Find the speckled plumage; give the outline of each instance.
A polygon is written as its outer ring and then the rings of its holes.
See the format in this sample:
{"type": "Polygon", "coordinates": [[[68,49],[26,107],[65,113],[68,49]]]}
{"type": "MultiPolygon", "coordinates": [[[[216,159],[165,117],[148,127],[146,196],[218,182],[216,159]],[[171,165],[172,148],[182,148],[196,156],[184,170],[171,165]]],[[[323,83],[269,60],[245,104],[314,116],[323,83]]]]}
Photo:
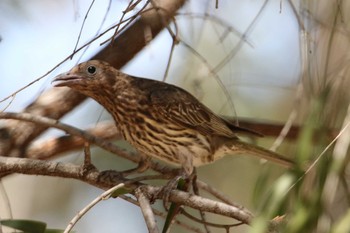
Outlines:
{"type": "Polygon", "coordinates": [[[288,166],[292,166],[292,162],[268,150],[241,142],[235,133],[255,133],[236,126],[230,122],[214,113],[189,93],[183,89],[173,85],[158,81],[135,77],[123,73],[115,69],[106,62],[94,60],[79,64],[68,72],[57,76],[54,81],[59,81],[55,86],[67,86],[94,99],[107,109],[114,119],[117,127],[125,139],[143,154],[155,157],[164,161],[182,166],[187,174],[191,174],[194,166],[198,166],[210,163],[228,154],[245,152],[288,166]]]}

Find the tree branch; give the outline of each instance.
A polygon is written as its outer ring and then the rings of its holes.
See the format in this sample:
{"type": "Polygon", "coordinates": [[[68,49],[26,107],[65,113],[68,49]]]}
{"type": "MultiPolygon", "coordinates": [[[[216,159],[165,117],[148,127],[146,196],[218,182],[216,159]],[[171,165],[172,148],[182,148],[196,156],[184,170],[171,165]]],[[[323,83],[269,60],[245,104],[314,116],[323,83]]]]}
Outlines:
{"type": "MultiPolygon", "coordinates": [[[[157,187],[149,185],[145,185],[139,182],[134,183],[127,179],[120,176],[113,176],[113,179],[103,179],[104,174],[95,170],[90,170],[86,172],[82,172],[83,168],[82,166],[66,163],[45,161],[22,158],[14,158],[0,157],[0,174],[15,173],[31,175],[40,175],[57,177],[70,178],[82,181],[99,188],[106,190],[121,183],[124,183],[126,187],[134,190],[138,188],[150,199],[154,200],[163,198],[161,191],[162,187],[157,187]]],[[[169,201],[182,205],[190,207],[195,209],[233,218],[241,222],[248,224],[252,221],[253,216],[248,212],[242,209],[219,202],[177,190],[174,190],[170,192],[169,201]]]]}

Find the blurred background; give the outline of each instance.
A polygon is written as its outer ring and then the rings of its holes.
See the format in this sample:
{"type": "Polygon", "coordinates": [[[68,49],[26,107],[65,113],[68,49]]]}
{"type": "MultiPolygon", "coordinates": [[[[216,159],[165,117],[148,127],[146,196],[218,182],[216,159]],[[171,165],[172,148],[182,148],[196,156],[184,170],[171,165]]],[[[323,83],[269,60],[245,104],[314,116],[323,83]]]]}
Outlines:
{"type": "MultiPolygon", "coordinates": [[[[323,116],[331,127],[341,127],[346,113],[349,94],[347,72],[348,50],[347,3],[342,1],[331,3],[327,1],[302,1],[220,0],[216,9],[214,0],[202,1],[190,1],[177,13],[176,22],[181,43],[175,46],[166,81],[181,86],[193,94],[215,112],[226,115],[282,124],[292,117],[296,125],[304,123],[309,119],[313,99],[327,87],[330,93],[328,105],[322,108],[323,116]]],[[[47,72],[72,53],[82,27],[79,46],[84,44],[119,20],[129,1],[120,0],[94,2],[82,29],[83,22],[92,1],[67,0],[53,1],[33,1],[1,0],[0,5],[0,100],[47,72]]],[[[59,178],[17,175],[13,175],[1,181],[10,201],[11,210],[14,218],[32,219],[47,222],[51,228],[64,228],[76,213],[103,191],[77,181],[59,178]]],[[[215,163],[198,169],[199,178],[225,193],[234,201],[256,213],[260,211],[264,195],[270,191],[286,170],[273,164],[267,164],[255,158],[244,156],[224,157],[215,163]]],[[[102,201],[80,220],[75,228],[76,232],[148,232],[139,208],[120,199],[102,201]]],[[[122,70],[131,75],[160,80],[164,79],[172,42],[169,32],[164,30],[128,64],[122,70]]],[[[51,81],[57,74],[67,71],[78,62],[87,60],[99,50],[101,43],[113,35],[112,30],[97,40],[83,53],[79,53],[44,78],[18,93],[15,97],[0,103],[0,110],[19,112],[45,90],[52,88],[51,81]]],[[[111,116],[93,100],[87,100],[74,111],[62,119],[62,121],[83,129],[111,116]]],[[[134,165],[97,148],[92,150],[94,164],[100,169],[125,169],[134,165]]],[[[292,158],[297,156],[296,141],[287,141],[278,148],[278,152],[292,158]]],[[[59,157],[58,161],[82,163],[83,152],[59,157]]],[[[258,144],[269,149],[276,138],[267,137],[258,140],[258,144]]],[[[0,215],[2,219],[9,217],[9,212],[0,198],[0,215]]],[[[42,138],[63,134],[56,130],[49,130],[42,138]]],[[[244,225],[233,229],[234,232],[246,232],[250,229],[244,225]]],[[[210,220],[227,224],[233,221],[214,217],[210,220]]],[[[183,232],[182,228],[174,227],[173,232],[183,232]]],[[[212,232],[225,232],[222,228],[212,232]]]]}

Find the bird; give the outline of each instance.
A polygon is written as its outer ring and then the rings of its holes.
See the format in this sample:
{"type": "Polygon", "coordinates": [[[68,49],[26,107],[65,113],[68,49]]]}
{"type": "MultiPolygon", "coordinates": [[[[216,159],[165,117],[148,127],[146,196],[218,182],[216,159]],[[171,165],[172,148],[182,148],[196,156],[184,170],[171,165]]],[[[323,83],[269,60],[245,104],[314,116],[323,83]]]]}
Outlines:
{"type": "Polygon", "coordinates": [[[293,161],[276,153],[259,146],[244,142],[238,136],[239,134],[260,135],[254,131],[239,127],[227,118],[215,113],[203,104],[195,97],[184,89],[174,85],[155,80],[132,76],[118,70],[105,61],[97,60],[91,60],[78,64],[69,71],[56,76],[53,81],[55,87],[68,87],[95,100],[107,110],[113,118],[117,127],[124,139],[143,155],[145,161],[152,158],[156,158],[171,164],[181,167],[186,175],[191,175],[196,167],[209,164],[229,154],[242,154],[253,155],[263,159],[268,160],[289,168],[294,166],[293,161]]]}

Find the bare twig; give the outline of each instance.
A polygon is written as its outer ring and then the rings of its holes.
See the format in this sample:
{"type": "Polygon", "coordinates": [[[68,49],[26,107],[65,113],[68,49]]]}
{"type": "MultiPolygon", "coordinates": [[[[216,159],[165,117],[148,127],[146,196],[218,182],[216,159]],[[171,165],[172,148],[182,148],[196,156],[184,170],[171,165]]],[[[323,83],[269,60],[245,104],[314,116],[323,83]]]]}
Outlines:
{"type": "Polygon", "coordinates": [[[182,214],[186,217],[194,221],[202,224],[206,226],[207,229],[209,226],[217,228],[221,228],[228,229],[232,227],[235,227],[243,224],[244,223],[227,224],[219,224],[211,222],[204,221],[202,218],[202,220],[197,218],[184,210],[182,210],[182,214]]]}
{"type": "Polygon", "coordinates": [[[149,232],[152,233],[158,233],[159,231],[158,227],[157,226],[154,214],[152,210],[151,205],[149,200],[140,188],[137,188],[135,191],[135,195],[137,198],[143,215],[149,232]]]}
{"type": "MultiPolygon", "coordinates": [[[[201,218],[201,222],[202,222],[205,229],[206,233],[210,233],[211,232],[207,223],[207,221],[206,217],[205,212],[201,211],[199,211],[201,218]]],[[[197,175],[195,175],[192,182],[192,186],[194,194],[199,196],[200,195],[199,193],[199,189],[197,183],[197,175]]]]}
{"type": "Polygon", "coordinates": [[[94,206],[100,201],[108,199],[111,194],[117,190],[123,188],[125,184],[121,183],[111,188],[103,193],[86,206],[80,211],[78,213],[70,222],[66,228],[64,232],[65,233],[69,233],[77,222],[94,206]]]}

